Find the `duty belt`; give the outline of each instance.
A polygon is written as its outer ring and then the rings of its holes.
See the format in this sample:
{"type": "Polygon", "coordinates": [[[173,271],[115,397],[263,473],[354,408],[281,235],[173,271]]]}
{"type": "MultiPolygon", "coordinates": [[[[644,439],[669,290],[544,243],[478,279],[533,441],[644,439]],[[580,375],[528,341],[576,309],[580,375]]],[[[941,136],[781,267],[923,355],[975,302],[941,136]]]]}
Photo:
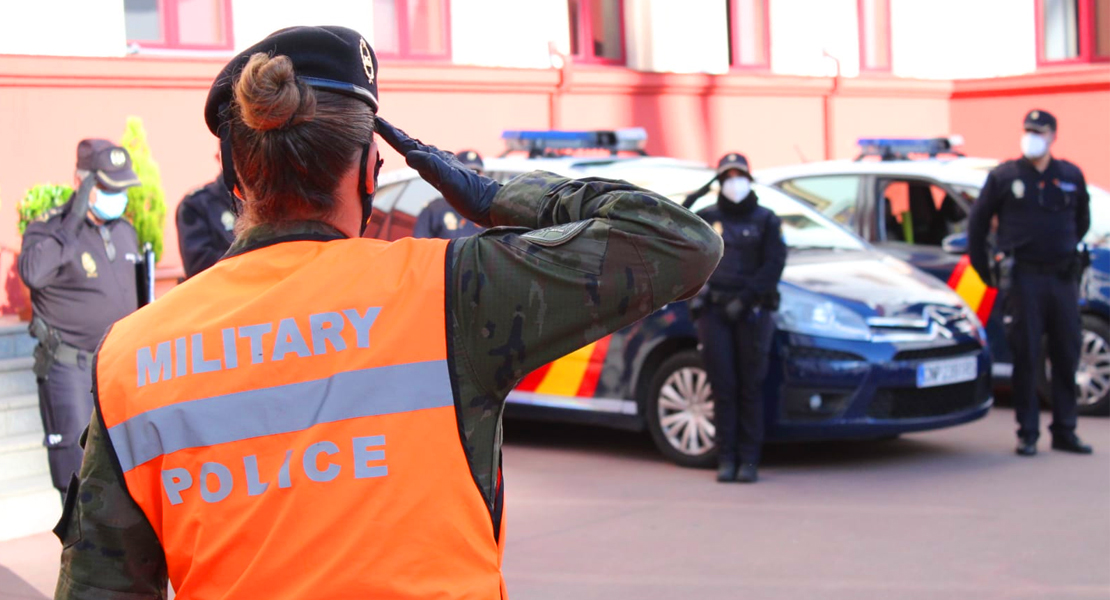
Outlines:
{"type": "Polygon", "coordinates": [[[66,343],[59,343],[54,350],[54,357],[57,362],[72,366],[79,366],[83,362],[87,365],[89,364],[90,354],[66,343]]]}
{"type": "Polygon", "coordinates": [[[1016,263],[1019,270],[1029,273],[1044,275],[1061,275],[1069,273],[1075,266],[1075,259],[1071,258],[1057,263],[1037,263],[1018,260],[1016,263]]]}

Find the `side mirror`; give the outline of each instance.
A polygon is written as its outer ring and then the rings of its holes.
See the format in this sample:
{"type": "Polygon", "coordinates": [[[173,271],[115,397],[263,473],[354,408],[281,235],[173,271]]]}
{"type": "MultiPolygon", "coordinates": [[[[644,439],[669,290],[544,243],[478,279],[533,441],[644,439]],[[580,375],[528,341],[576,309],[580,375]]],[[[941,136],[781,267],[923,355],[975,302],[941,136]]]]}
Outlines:
{"type": "Polygon", "coordinates": [[[942,241],[941,247],[943,251],[947,253],[960,255],[967,254],[968,250],[968,235],[964,232],[947,235],[942,241]]]}

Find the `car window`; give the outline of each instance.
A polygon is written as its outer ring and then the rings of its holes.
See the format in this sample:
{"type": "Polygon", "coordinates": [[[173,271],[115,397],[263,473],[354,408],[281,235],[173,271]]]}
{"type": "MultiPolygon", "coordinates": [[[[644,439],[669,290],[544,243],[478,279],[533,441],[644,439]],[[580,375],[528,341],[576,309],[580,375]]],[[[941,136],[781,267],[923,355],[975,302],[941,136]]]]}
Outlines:
{"type": "Polygon", "coordinates": [[[397,199],[393,209],[397,210],[410,215],[418,215],[429,202],[441,196],[439,192],[428,183],[422,179],[418,178],[410,179],[407,185],[397,199]]]}
{"type": "Polygon", "coordinates": [[[385,184],[375,191],[374,196],[374,209],[381,211],[390,211],[393,207],[397,198],[405,188],[408,183],[407,181],[394,182],[396,183],[385,184]]]}
{"type": "Polygon", "coordinates": [[[856,230],[857,206],[861,177],[854,175],[833,175],[825,176],[803,177],[786,181],[779,184],[783,189],[806,202],[822,214],[840,224],[856,230]]]}
{"type": "Polygon", "coordinates": [[[882,178],[877,183],[879,192],[877,196],[882,200],[879,212],[884,224],[885,240],[913,244],[939,247],[946,236],[966,230],[967,212],[959,202],[943,187],[922,180],[882,178]]]}

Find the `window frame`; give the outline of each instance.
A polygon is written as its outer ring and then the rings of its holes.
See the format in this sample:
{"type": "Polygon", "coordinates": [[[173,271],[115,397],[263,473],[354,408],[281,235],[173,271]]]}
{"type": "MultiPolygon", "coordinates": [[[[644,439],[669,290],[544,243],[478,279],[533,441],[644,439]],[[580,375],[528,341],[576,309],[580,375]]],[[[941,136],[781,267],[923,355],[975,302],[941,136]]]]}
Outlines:
{"type": "Polygon", "coordinates": [[[857,0],[857,14],[859,46],[859,73],[892,73],[893,65],[891,0],[874,0],[878,2],[886,2],[886,16],[885,23],[879,25],[886,30],[886,46],[885,50],[886,62],[886,67],[873,67],[868,65],[866,59],[869,48],[867,41],[867,31],[865,25],[865,0],[857,0]]]}
{"type": "MultiPolygon", "coordinates": [[[[234,30],[232,0],[218,0],[223,12],[223,17],[225,40],[224,44],[181,44],[180,39],[180,25],[178,17],[178,4],[180,0],[157,0],[159,11],[159,22],[163,30],[163,39],[158,41],[126,39],[128,45],[134,44],[143,49],[169,50],[206,51],[234,51],[234,30]]],[[[126,21],[126,7],[124,16],[126,21]]]]}
{"type": "Polygon", "coordinates": [[[734,41],[739,39],[738,9],[737,4],[740,0],[727,0],[727,7],[729,19],[729,24],[730,70],[743,71],[769,71],[771,66],[771,38],[770,15],[770,0],[755,0],[763,3],[763,62],[759,64],[742,64],[739,59],[739,45],[734,41]]]}
{"type": "MultiPolygon", "coordinates": [[[[615,66],[626,66],[628,57],[625,6],[625,0],[617,0],[618,7],[621,55],[619,59],[606,58],[594,55],[592,42],[593,36],[593,26],[592,11],[593,3],[600,0],[578,0],[579,8],[578,31],[570,31],[570,36],[576,36],[581,54],[571,54],[570,58],[577,64],[585,64],[615,66]]],[[[568,26],[569,24],[569,0],[568,1],[568,26]]]]}
{"type": "MultiPolygon", "coordinates": [[[[409,0],[393,0],[395,4],[395,10],[398,16],[396,26],[397,30],[398,52],[392,52],[380,51],[375,47],[376,56],[380,59],[388,60],[434,62],[451,62],[452,58],[451,11],[451,0],[442,0],[444,9],[443,31],[444,53],[438,54],[415,53],[411,51],[411,44],[409,22],[409,0]]],[[[375,28],[378,15],[374,14],[375,28]]],[[[370,7],[373,11],[373,2],[370,7]]]]}
{"type": "Polygon", "coordinates": [[[1051,60],[1044,57],[1045,26],[1043,17],[1044,0],[1034,0],[1034,18],[1036,34],[1036,64],[1038,68],[1068,65],[1094,64],[1110,62],[1110,56],[1095,56],[1095,40],[1097,29],[1097,24],[1095,18],[1095,0],[1077,0],[1076,31],[1078,38],[1078,55],[1073,58],[1051,60]]]}

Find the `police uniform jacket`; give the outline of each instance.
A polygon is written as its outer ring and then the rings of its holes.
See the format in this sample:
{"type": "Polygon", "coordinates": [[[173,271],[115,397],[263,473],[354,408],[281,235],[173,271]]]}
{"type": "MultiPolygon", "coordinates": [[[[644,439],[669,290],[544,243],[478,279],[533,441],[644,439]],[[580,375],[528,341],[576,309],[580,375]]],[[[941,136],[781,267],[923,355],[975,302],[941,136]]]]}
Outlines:
{"type": "Polygon", "coordinates": [[[782,236],[780,218],[768,209],[758,205],[758,198],[753,191],[741,203],[733,203],[725,199],[718,199],[717,204],[701,210],[697,213],[714,228],[724,241],[724,253],[720,263],[709,280],[709,288],[714,291],[739,293],[746,298],[746,304],[775,293],[786,259],[786,248],[782,236]]]}
{"type": "Polygon", "coordinates": [[[483,231],[482,227],[463,217],[452,208],[444,198],[438,198],[430,203],[419,215],[413,233],[413,237],[422,238],[455,239],[475,235],[483,231]]]}
{"type": "Polygon", "coordinates": [[[188,194],[179,205],[176,214],[176,222],[178,230],[178,242],[186,277],[191,277],[215,264],[227,251],[234,240],[235,214],[233,199],[225,186],[221,176],[214,181],[188,194]]]}
{"type": "Polygon", "coordinates": [[[72,206],[70,202],[47,213],[27,226],[18,263],[20,276],[30,289],[34,313],[58,331],[63,342],[82,350],[93,352],[109,326],[137,309],[138,302],[135,264],[140,260],[136,230],[125,219],[117,219],[98,226],[86,217],[79,226],[75,234],[63,226],[63,220],[72,206]]]}

